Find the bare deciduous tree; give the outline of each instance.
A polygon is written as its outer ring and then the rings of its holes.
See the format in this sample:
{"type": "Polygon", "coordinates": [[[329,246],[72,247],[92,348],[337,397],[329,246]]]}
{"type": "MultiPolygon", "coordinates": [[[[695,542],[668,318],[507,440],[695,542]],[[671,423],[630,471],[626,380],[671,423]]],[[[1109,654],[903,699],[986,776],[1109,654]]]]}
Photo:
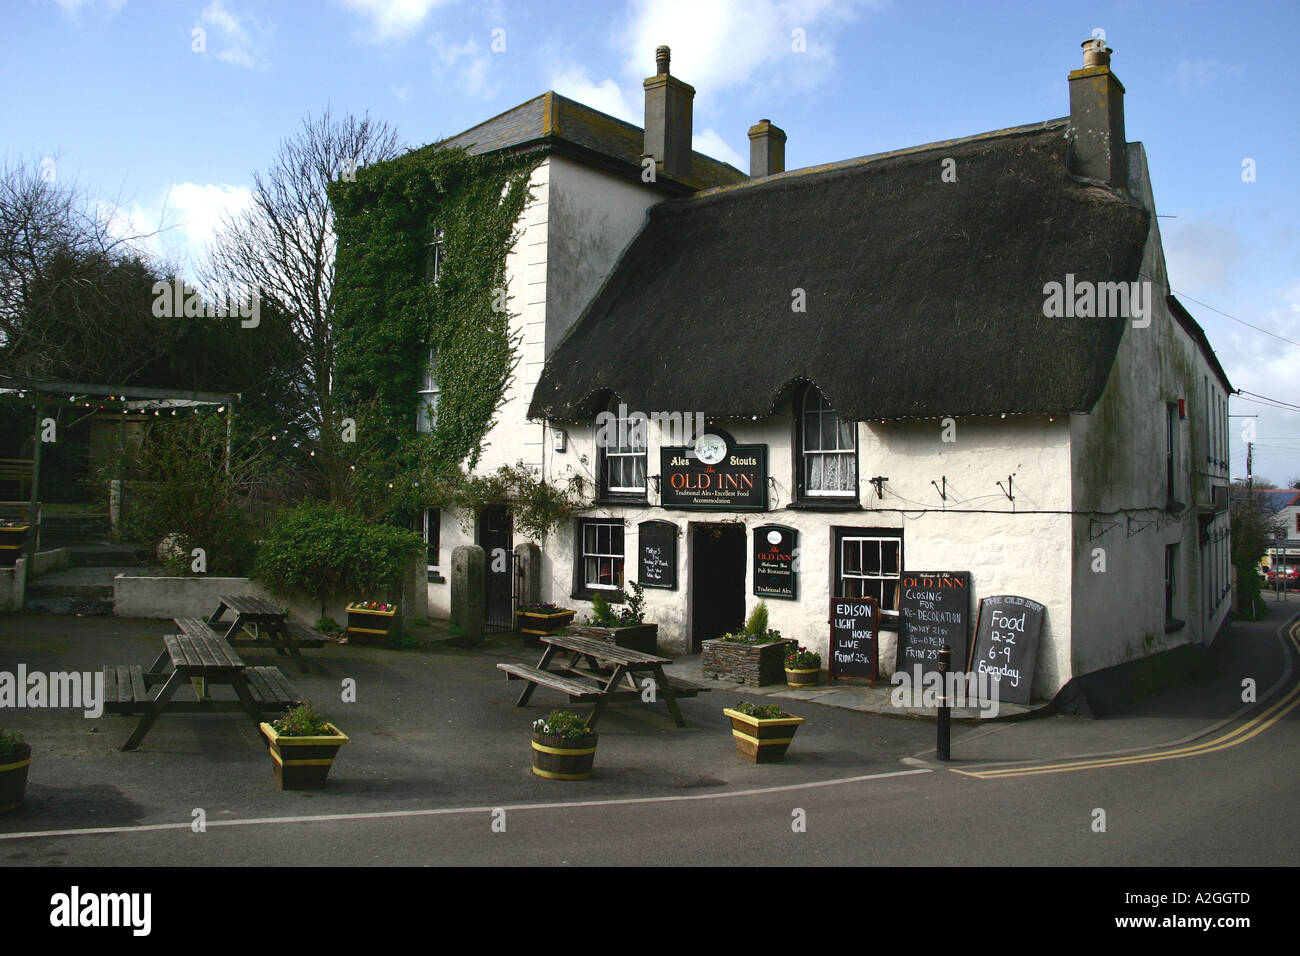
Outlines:
{"type": "Polygon", "coordinates": [[[227,217],[209,251],[209,262],[203,278],[212,286],[248,288],[268,299],[289,318],[302,360],[293,387],[298,400],[293,421],[284,423],[287,429],[326,451],[320,461],[332,488],[336,482],[336,408],[333,400],[334,342],[332,334],[336,236],[327,185],[338,178],[353,176],[358,168],[395,157],[400,150],[396,131],[383,122],[351,116],[336,121],[327,107],[318,118],[307,117],[300,132],[284,141],[267,171],[254,173],[252,206],[237,216],[227,217]]]}

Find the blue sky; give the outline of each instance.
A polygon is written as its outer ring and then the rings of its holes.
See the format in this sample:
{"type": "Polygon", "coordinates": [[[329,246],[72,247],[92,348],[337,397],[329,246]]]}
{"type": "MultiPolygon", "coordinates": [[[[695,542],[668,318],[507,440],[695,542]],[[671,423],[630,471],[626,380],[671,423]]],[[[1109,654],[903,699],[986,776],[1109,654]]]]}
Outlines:
{"type": "MultiPolygon", "coordinates": [[[[367,112],[394,125],[406,145],[417,146],[460,131],[550,88],[639,124],[642,107],[641,79],[653,72],[654,46],[673,46],[673,72],[695,86],[695,147],[747,169],[747,127],[766,117],[788,132],[787,166],[795,168],[1062,116],[1068,112],[1067,73],[1081,64],[1080,42],[1100,28],[1115,51],[1112,66],[1126,87],[1127,137],[1146,146],[1173,287],[1206,330],[1235,387],[1300,406],[1300,347],[1245,326],[1222,313],[1300,343],[1300,111],[1299,4],[1160,2],[1069,3],[831,2],[824,0],[667,0],[620,2],[385,0],[139,2],[124,0],[5,0],[0,55],[0,156],[9,161],[55,158],[56,175],[77,180],[138,228],[169,227],[153,241],[157,250],[195,264],[223,211],[246,203],[251,171],[266,166],[281,139],[328,104],[336,114],[367,112]],[[1245,159],[1254,159],[1255,182],[1242,182],[1245,159]],[[796,29],[807,38],[804,52],[792,50],[796,29]]],[[[1233,398],[1231,412],[1258,415],[1255,471],[1281,482],[1300,473],[1300,411],[1273,408],[1233,398]]],[[[1245,445],[1233,442],[1233,475],[1244,474],[1245,445]]]]}

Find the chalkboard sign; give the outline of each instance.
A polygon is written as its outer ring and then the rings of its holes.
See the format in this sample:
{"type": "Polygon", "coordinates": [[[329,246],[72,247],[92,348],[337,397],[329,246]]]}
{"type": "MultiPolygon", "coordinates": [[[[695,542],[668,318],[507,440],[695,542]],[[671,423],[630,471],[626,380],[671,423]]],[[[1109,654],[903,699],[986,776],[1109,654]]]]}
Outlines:
{"type": "Polygon", "coordinates": [[[985,598],[981,602],[971,669],[978,675],[987,673],[990,680],[996,682],[998,700],[1022,704],[1029,704],[1039,640],[1045,608],[1042,604],[1023,597],[1004,595],[985,598]]]}
{"type": "Polygon", "coordinates": [[[758,596],[797,600],[797,573],[795,569],[798,545],[798,530],[773,524],[754,528],[753,539],[753,593],[758,596]]]}
{"type": "Polygon", "coordinates": [[[878,675],[878,649],[879,605],[874,598],[848,598],[834,597],[830,603],[831,616],[830,621],[831,629],[828,668],[829,677],[845,676],[869,678],[874,688],[878,675]]]}
{"type": "Polygon", "coordinates": [[[677,589],[677,550],[678,528],[674,523],[662,521],[647,521],[638,524],[638,582],[646,588],[677,589]]]}
{"type": "Polygon", "coordinates": [[[946,643],[952,650],[950,669],[957,670],[963,668],[969,656],[970,590],[970,572],[904,572],[901,579],[900,626],[895,670],[913,675],[915,667],[919,665],[924,673],[938,670],[940,648],[946,643]]]}

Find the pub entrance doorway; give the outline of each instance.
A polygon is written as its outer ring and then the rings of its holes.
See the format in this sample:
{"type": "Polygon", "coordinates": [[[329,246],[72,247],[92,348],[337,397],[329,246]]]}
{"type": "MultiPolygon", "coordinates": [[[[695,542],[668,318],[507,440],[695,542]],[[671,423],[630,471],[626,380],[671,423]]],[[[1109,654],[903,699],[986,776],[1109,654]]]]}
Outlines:
{"type": "Polygon", "coordinates": [[[745,526],[737,523],[713,523],[691,522],[690,527],[690,550],[689,577],[691,593],[691,653],[701,652],[701,642],[740,630],[745,620],[746,536],[745,526]]]}

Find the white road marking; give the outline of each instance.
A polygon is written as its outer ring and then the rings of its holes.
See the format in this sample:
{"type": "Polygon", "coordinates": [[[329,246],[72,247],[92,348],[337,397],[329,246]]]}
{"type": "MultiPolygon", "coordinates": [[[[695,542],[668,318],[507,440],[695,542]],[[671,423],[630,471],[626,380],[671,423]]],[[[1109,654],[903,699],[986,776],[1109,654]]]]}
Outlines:
{"type": "MultiPolygon", "coordinates": [[[[653,797],[524,804],[394,811],[380,811],[359,813],[206,821],[207,828],[330,822],[469,814],[487,814],[498,808],[510,811],[565,809],[723,799],[803,790],[905,776],[932,773],[932,769],[924,768],[738,791],[653,797]]],[[[191,821],[162,824],[40,831],[0,834],[0,840],[119,834],[191,829],[191,821]]]]}

